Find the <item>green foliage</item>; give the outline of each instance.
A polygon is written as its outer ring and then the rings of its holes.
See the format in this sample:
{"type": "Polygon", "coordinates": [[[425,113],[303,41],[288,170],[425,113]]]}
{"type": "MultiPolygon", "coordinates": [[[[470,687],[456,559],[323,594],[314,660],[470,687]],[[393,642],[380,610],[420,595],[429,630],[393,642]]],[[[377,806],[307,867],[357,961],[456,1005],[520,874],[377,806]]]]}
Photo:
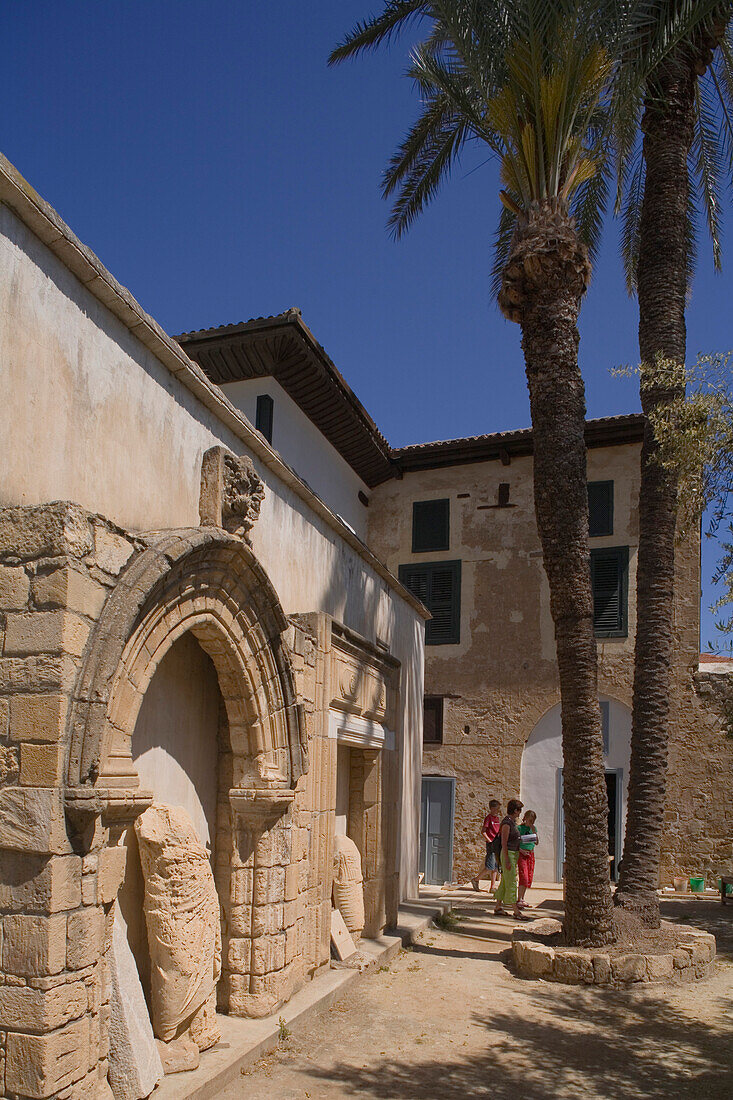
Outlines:
{"type": "Polygon", "coordinates": [[[446,910],[448,911],[437,913],[433,920],[433,924],[438,928],[444,931],[454,931],[458,926],[459,922],[451,910],[446,910]]]}
{"type": "Polygon", "coordinates": [[[291,1029],[289,1029],[283,1016],[280,1016],[278,1020],[278,1041],[284,1043],[290,1038],[292,1034],[291,1029]]]}
{"type": "MultiPolygon", "coordinates": [[[[731,0],[437,0],[389,0],[378,14],[358,23],[329,56],[331,65],[390,43],[407,27],[420,26],[426,34],[411,52],[406,75],[414,82],[420,101],[420,115],[399,144],[383,175],[383,194],[394,201],[388,224],[394,236],[401,236],[435,196],[469,145],[482,145],[500,162],[504,190],[495,247],[491,289],[498,292],[516,220],[531,202],[551,198],[567,198],[581,238],[594,259],[605,214],[613,157],[617,165],[616,210],[622,214],[622,250],[629,291],[635,290],[639,221],[644,189],[644,170],[639,123],[644,102],[654,101],[656,68],[673,50],[713,24],[729,19],[731,0]]],[[[716,267],[720,262],[720,202],[722,185],[733,172],[733,40],[726,38],[698,85],[695,139],[691,155],[690,268],[694,262],[694,243],[701,205],[711,234],[716,267]]]]}
{"type": "Polygon", "coordinates": [[[568,201],[591,252],[597,242],[607,192],[603,135],[607,129],[605,93],[612,70],[611,60],[586,17],[583,0],[517,0],[501,3],[484,0],[453,0],[447,3],[386,3],[381,14],[355,28],[331,55],[332,64],[389,40],[402,23],[421,18],[427,22],[426,37],[412,49],[407,73],[420,95],[421,113],[396,150],[383,177],[383,193],[394,200],[389,226],[396,237],[405,232],[450,175],[468,143],[483,144],[501,163],[503,206],[497,238],[497,270],[503,265],[516,219],[534,202],[557,198],[568,201]]]}
{"type": "MultiPolygon", "coordinates": [[[[733,490],[733,352],[699,356],[694,366],[687,367],[659,357],[654,365],[619,369],[615,374],[639,374],[641,390],[663,395],[649,416],[658,446],[654,459],[678,479],[678,523],[681,538],[697,529],[705,509],[711,509],[711,516],[706,535],[720,540],[721,555],[713,577],[714,582],[721,585],[723,593],[712,609],[718,613],[733,604],[733,527],[731,520],[730,502],[733,490]]],[[[733,632],[733,614],[716,622],[717,628],[726,634],[733,632]]]]}

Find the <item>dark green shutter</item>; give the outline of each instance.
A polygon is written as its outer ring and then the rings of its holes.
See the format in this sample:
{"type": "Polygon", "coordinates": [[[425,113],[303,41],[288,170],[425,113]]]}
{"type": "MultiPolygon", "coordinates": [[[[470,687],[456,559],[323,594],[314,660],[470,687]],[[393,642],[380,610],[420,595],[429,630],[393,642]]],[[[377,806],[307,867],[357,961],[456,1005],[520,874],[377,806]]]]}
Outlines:
{"type": "Polygon", "coordinates": [[[623,547],[591,549],[591,577],[594,605],[594,629],[597,637],[626,636],[628,631],[628,547],[623,547]]]}
{"type": "Polygon", "coordinates": [[[426,624],[426,644],[432,645],[447,644],[457,644],[460,640],[460,595],[461,561],[449,561],[447,562],[403,565],[399,567],[399,579],[427,608],[433,616],[426,624]]]}
{"type": "Polygon", "coordinates": [[[419,553],[445,550],[449,549],[449,499],[413,502],[412,553],[419,553]]]}
{"type": "Polygon", "coordinates": [[[273,430],[274,402],[272,397],[267,394],[262,394],[257,397],[256,406],[256,418],[255,427],[265,438],[270,443],[272,443],[273,430]]]}
{"type": "Polygon", "coordinates": [[[588,483],[589,529],[589,536],[594,537],[605,536],[613,534],[614,481],[597,481],[588,483]]]}

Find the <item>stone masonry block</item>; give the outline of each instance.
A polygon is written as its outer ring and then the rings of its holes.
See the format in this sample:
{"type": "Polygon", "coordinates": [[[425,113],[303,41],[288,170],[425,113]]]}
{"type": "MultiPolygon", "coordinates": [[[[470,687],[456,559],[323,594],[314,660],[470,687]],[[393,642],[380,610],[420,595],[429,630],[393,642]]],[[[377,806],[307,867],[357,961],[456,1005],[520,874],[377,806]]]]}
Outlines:
{"type": "Polygon", "coordinates": [[[81,981],[61,984],[47,991],[26,986],[0,986],[0,1025],[3,1029],[22,1031],[50,1031],[84,1015],[87,1011],[88,999],[85,984],[81,981]]]}
{"type": "Polygon", "coordinates": [[[77,908],[81,900],[81,858],[73,855],[51,857],[11,851],[0,850],[0,909],[14,911],[40,911],[51,914],[77,908]]]}
{"type": "Polygon", "coordinates": [[[60,501],[37,506],[17,506],[0,509],[0,555],[9,555],[28,560],[41,557],[68,556],[82,557],[89,553],[93,547],[91,527],[88,514],[80,507],[69,502],[60,501]]]}
{"type": "Polygon", "coordinates": [[[55,854],[68,854],[71,850],[66,832],[61,790],[57,788],[7,787],[0,790],[0,834],[3,848],[7,850],[55,854]]]}
{"type": "Polygon", "coordinates": [[[29,741],[52,742],[60,740],[66,719],[68,701],[65,695],[55,693],[51,694],[34,694],[13,696],[10,701],[10,737],[16,741],[29,741]]]}
{"type": "Polygon", "coordinates": [[[613,981],[627,982],[644,981],[646,976],[646,961],[643,955],[637,954],[626,954],[610,958],[613,981]]]}
{"type": "Polygon", "coordinates": [[[45,1100],[87,1074],[89,1037],[89,1026],[86,1018],[69,1024],[62,1028],[43,1035],[29,1035],[9,1033],[7,1039],[5,1087],[7,1091],[38,1100],[45,1100]]]}
{"type": "Polygon", "coordinates": [[[52,572],[35,575],[32,584],[32,591],[35,604],[41,608],[54,607],[67,609],[96,620],[107,597],[107,589],[84,572],[65,566],[52,572]]]}
{"type": "Polygon", "coordinates": [[[90,629],[89,624],[74,613],[57,610],[9,614],[7,618],[4,654],[8,656],[20,656],[43,653],[64,653],[81,657],[90,629]]]}
{"type": "Polygon", "coordinates": [[[77,663],[73,657],[64,653],[38,653],[26,657],[8,656],[0,658],[0,694],[10,694],[46,691],[71,690],[77,674],[77,663]]]}
{"type": "Polygon", "coordinates": [[[29,579],[23,567],[16,567],[2,566],[0,570],[0,610],[5,611],[19,610],[24,609],[27,605],[29,593],[29,579]]]}
{"type": "Polygon", "coordinates": [[[117,576],[129,559],[134,549],[133,545],[125,538],[100,525],[96,525],[94,529],[94,560],[96,565],[106,573],[117,576]]]}
{"type": "Polygon", "coordinates": [[[93,964],[100,954],[104,937],[104,911],[94,905],[71,912],[68,917],[68,941],[66,963],[69,970],[79,970],[93,964]]]}
{"type": "Polygon", "coordinates": [[[31,744],[25,743],[20,745],[20,782],[21,786],[38,787],[53,787],[59,785],[62,778],[63,764],[63,746],[59,744],[31,744]]]}
{"type": "Polygon", "coordinates": [[[58,974],[64,969],[66,961],[66,916],[59,914],[48,916],[21,914],[8,914],[3,921],[3,969],[10,973],[29,977],[58,974]]]}
{"type": "Polygon", "coordinates": [[[109,847],[102,850],[99,855],[98,874],[98,892],[100,904],[110,904],[116,897],[123,879],[125,871],[127,852],[126,847],[109,847]]]}
{"type": "Polygon", "coordinates": [[[673,956],[669,954],[661,955],[650,955],[646,957],[647,976],[649,981],[663,981],[670,980],[673,975],[673,956]]]}

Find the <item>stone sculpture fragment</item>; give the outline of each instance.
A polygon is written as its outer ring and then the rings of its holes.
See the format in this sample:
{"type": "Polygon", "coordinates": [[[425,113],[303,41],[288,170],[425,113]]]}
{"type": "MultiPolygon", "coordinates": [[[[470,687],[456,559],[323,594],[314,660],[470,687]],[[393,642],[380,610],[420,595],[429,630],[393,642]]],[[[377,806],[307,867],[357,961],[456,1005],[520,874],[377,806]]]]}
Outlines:
{"type": "Polygon", "coordinates": [[[139,817],[135,825],[145,886],[144,909],[151,963],[151,991],[153,1027],[156,1037],[167,1043],[188,1033],[201,1051],[213,1045],[220,1039],[215,1016],[216,985],[221,972],[221,940],[219,903],[208,855],[184,809],[155,802],[139,817]]]}

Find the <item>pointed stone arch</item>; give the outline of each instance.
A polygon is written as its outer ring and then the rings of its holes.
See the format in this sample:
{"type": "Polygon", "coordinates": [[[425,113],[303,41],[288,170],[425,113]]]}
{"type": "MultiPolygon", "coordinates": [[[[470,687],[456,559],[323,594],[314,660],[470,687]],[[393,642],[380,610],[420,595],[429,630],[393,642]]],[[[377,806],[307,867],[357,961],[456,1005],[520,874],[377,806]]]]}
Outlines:
{"type": "Polygon", "coordinates": [[[279,803],[286,805],[300,776],[307,770],[307,750],[302,714],[296,701],[291,663],[282,636],[288,624],[272,584],[247,543],[217,528],[194,528],[145,536],[143,549],[129,562],[108,599],[89,640],[69,709],[68,726],[67,811],[85,816],[102,812],[113,818],[133,818],[151,799],[141,788],[131,755],[132,735],[145,690],[162,658],[177,639],[190,630],[214,663],[227,713],[232,752],[235,760],[233,800],[279,803]]]}

